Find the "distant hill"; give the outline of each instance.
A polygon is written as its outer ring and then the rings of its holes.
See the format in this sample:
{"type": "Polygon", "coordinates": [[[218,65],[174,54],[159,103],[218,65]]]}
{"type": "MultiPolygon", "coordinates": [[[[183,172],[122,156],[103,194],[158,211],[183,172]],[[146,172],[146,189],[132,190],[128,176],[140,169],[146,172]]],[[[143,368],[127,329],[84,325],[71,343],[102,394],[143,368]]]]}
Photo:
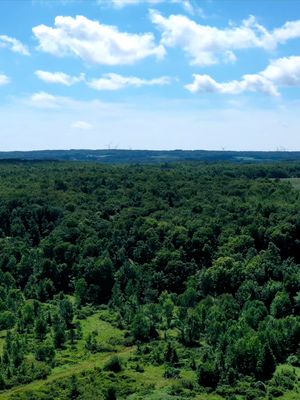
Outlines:
{"type": "Polygon", "coordinates": [[[274,151],[270,152],[260,151],[217,151],[195,150],[178,150],[166,151],[144,150],[108,150],[53,150],[31,151],[0,152],[0,160],[48,160],[96,162],[107,163],[136,163],[151,164],[165,162],[192,161],[203,161],[207,162],[218,161],[228,161],[240,163],[247,162],[258,162],[287,161],[300,160],[300,151],[291,152],[283,151],[274,151]]]}

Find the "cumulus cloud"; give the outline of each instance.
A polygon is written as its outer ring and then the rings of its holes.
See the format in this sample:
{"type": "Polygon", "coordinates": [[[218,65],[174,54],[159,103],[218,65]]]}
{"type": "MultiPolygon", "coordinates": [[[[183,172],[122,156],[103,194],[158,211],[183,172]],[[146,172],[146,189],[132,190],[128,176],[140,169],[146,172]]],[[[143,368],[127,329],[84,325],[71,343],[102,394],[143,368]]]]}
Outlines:
{"type": "Polygon", "coordinates": [[[284,43],[289,40],[299,38],[300,36],[300,20],[295,20],[297,21],[290,21],[286,22],[283,26],[274,30],[271,36],[275,43],[284,43]]]}
{"type": "Polygon", "coordinates": [[[191,64],[202,66],[207,66],[215,64],[221,60],[226,61],[234,61],[236,57],[234,51],[255,48],[262,48],[266,50],[271,50],[291,39],[300,38],[300,20],[285,23],[283,26],[272,31],[268,31],[264,26],[258,23],[256,18],[252,16],[242,22],[238,27],[231,24],[224,28],[219,28],[214,26],[199,24],[186,16],[182,15],[172,15],[165,17],[157,11],[151,9],[150,14],[151,21],[161,30],[162,34],[161,44],[165,47],[180,47],[191,58],[191,64]]]}
{"type": "Polygon", "coordinates": [[[92,88],[98,90],[117,90],[132,86],[135,87],[149,86],[160,85],[166,85],[170,83],[171,79],[165,76],[157,78],[147,80],[132,76],[124,76],[117,74],[113,73],[104,74],[100,79],[94,79],[88,82],[88,85],[92,88]]]}
{"type": "Polygon", "coordinates": [[[274,82],[278,85],[287,87],[288,86],[300,86],[300,56],[292,56],[290,57],[286,57],[275,60],[272,62],[270,64],[265,70],[261,72],[261,75],[270,80],[274,82]]]}
{"type": "Polygon", "coordinates": [[[58,16],[55,19],[54,27],[50,27],[45,25],[40,25],[33,28],[33,32],[39,43],[39,50],[61,57],[72,55],[81,59],[86,62],[96,64],[111,65],[132,64],[147,57],[153,56],[159,58],[165,56],[165,50],[162,44],[156,45],[153,33],[134,34],[125,32],[120,32],[117,27],[103,24],[97,21],[91,20],[83,16],[70,17],[58,16]]]}
{"type": "Polygon", "coordinates": [[[93,125],[85,121],[82,121],[78,120],[80,121],[76,121],[70,126],[74,129],[85,130],[89,130],[93,128],[93,125]]]}
{"type": "Polygon", "coordinates": [[[85,76],[83,73],[78,76],[71,76],[62,72],[51,72],[40,70],[36,70],[35,73],[37,77],[47,83],[51,83],[60,84],[67,86],[71,86],[77,83],[85,80],[85,76]]]}
{"type": "Polygon", "coordinates": [[[23,43],[16,39],[8,36],[6,35],[0,35],[0,47],[3,47],[8,48],[12,51],[29,57],[30,53],[27,47],[23,43]]]}
{"type": "Polygon", "coordinates": [[[223,83],[218,82],[208,75],[203,75],[193,74],[194,79],[193,83],[189,84],[184,87],[192,93],[201,92],[215,93],[228,94],[239,94],[246,91],[255,92],[261,92],[272,95],[277,96],[279,95],[277,89],[272,82],[266,79],[258,74],[248,75],[244,75],[241,80],[235,80],[223,83]]]}
{"type": "Polygon", "coordinates": [[[32,95],[29,100],[29,104],[35,107],[42,108],[56,108],[60,107],[61,103],[61,101],[59,97],[50,94],[46,92],[37,92],[32,95]]]}
{"type": "Polygon", "coordinates": [[[227,94],[239,94],[245,92],[259,92],[274,96],[280,96],[279,89],[281,87],[300,87],[300,56],[291,56],[282,58],[272,61],[266,69],[256,74],[247,74],[243,76],[241,80],[233,80],[228,82],[220,83],[215,80],[210,76],[205,74],[205,75],[194,74],[194,81],[184,87],[192,93],[203,92],[227,94]]]}
{"type": "Polygon", "coordinates": [[[0,74],[0,86],[2,86],[10,83],[10,78],[7,76],[3,74],[0,74]]]}

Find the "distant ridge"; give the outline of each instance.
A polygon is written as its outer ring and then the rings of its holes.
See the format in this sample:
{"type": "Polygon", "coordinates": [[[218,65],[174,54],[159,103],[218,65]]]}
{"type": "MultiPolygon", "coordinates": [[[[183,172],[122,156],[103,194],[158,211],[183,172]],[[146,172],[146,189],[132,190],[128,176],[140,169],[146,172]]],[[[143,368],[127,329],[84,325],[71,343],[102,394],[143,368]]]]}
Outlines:
{"type": "Polygon", "coordinates": [[[147,164],[151,164],[169,162],[192,161],[202,161],[206,162],[227,161],[241,163],[285,161],[300,161],[300,151],[294,151],[290,152],[286,151],[219,151],[197,150],[173,150],[167,151],[145,150],[121,150],[117,149],[95,150],[49,150],[27,151],[0,152],[0,161],[43,161],[47,160],[52,161],[75,161],[130,164],[132,163],[147,164]]]}

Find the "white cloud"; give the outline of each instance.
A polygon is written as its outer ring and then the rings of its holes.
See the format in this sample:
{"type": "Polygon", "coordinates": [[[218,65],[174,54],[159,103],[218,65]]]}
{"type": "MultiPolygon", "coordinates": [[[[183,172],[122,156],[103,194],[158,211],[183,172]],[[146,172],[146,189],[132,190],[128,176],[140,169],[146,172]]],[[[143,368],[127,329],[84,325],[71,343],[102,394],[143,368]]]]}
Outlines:
{"type": "Polygon", "coordinates": [[[225,63],[235,63],[237,61],[237,57],[236,56],[232,51],[228,50],[224,53],[224,58],[223,58],[225,63]]]}
{"type": "Polygon", "coordinates": [[[265,27],[258,23],[255,17],[251,16],[242,22],[238,27],[231,24],[225,28],[219,28],[214,26],[199,24],[187,17],[182,15],[171,15],[166,18],[155,10],[151,10],[150,15],[151,21],[161,30],[162,34],[161,44],[166,47],[180,47],[191,58],[191,64],[202,66],[206,66],[216,64],[222,59],[226,61],[229,55],[232,62],[236,58],[234,51],[253,48],[262,48],[266,50],[271,50],[276,48],[278,44],[282,44],[291,39],[300,38],[300,21],[287,22],[283,26],[272,31],[268,31],[265,27]]]}
{"type": "Polygon", "coordinates": [[[85,121],[77,121],[75,122],[70,126],[74,129],[85,130],[89,130],[93,128],[93,125],[85,121]]]}
{"type": "Polygon", "coordinates": [[[194,81],[184,87],[192,93],[201,92],[205,92],[227,94],[238,94],[249,91],[250,92],[259,92],[275,96],[280,96],[279,89],[281,87],[300,87],[300,56],[293,56],[278,59],[271,62],[267,68],[257,74],[247,74],[243,76],[241,80],[234,80],[223,83],[218,82],[208,75],[204,75],[194,74],[194,81]]]}
{"type": "Polygon", "coordinates": [[[78,76],[71,76],[62,72],[54,72],[54,73],[46,71],[40,70],[36,70],[35,73],[37,77],[47,83],[52,83],[61,84],[67,86],[71,86],[77,83],[85,80],[85,76],[83,73],[78,76]]]}
{"type": "MultiPolygon", "coordinates": [[[[89,102],[82,101],[66,96],[60,96],[49,94],[51,93],[40,91],[42,92],[37,92],[28,97],[24,98],[21,102],[28,106],[35,108],[44,109],[48,111],[49,109],[53,109],[53,112],[69,112],[71,111],[78,114],[82,111],[82,107],[85,107],[87,103],[91,109],[94,105],[94,112],[97,117],[97,113],[100,109],[102,110],[106,110],[109,103],[104,103],[96,99],[89,102]]],[[[82,121],[86,119],[83,118],[82,121]]]]}
{"type": "Polygon", "coordinates": [[[1,47],[9,48],[13,52],[28,56],[30,55],[30,53],[27,47],[23,43],[16,39],[8,36],[6,35],[0,35],[0,47],[1,47]]]}
{"type": "Polygon", "coordinates": [[[117,74],[113,73],[104,74],[100,79],[94,79],[88,82],[88,85],[92,88],[98,90],[117,90],[132,86],[135,87],[149,86],[158,85],[166,85],[170,83],[171,79],[165,76],[157,78],[147,80],[132,76],[124,76],[117,74]]]}
{"type": "Polygon", "coordinates": [[[195,7],[191,2],[190,0],[111,0],[110,2],[106,0],[98,0],[99,5],[106,5],[110,4],[114,7],[118,9],[121,9],[127,6],[140,5],[144,4],[152,6],[154,5],[158,5],[164,3],[168,3],[177,4],[181,6],[185,12],[186,12],[192,15],[197,14],[199,14],[203,16],[203,11],[199,7],[195,7]]]}
{"type": "Polygon", "coordinates": [[[153,33],[134,34],[119,31],[117,27],[102,24],[97,21],[91,20],[83,16],[69,17],[57,16],[55,19],[55,26],[51,27],[44,25],[40,25],[33,28],[33,32],[39,42],[39,50],[61,57],[71,55],[80,58],[86,62],[91,63],[107,65],[111,65],[132,64],[147,57],[152,56],[159,58],[165,56],[165,50],[163,46],[155,44],[155,39],[153,33]]]}
{"type": "Polygon", "coordinates": [[[299,38],[300,36],[300,20],[295,20],[297,21],[290,21],[286,22],[283,26],[274,30],[272,36],[275,43],[284,43],[289,40],[299,38]]]}
{"type": "MultiPolygon", "coordinates": [[[[51,94],[47,92],[42,91],[34,93],[28,97],[21,99],[21,103],[25,104],[25,105],[35,109],[46,110],[48,115],[48,111],[53,111],[53,113],[74,113],[74,120],[85,121],[85,118],[80,118],[79,116],[82,112],[84,107],[88,106],[91,111],[93,109],[94,114],[94,118],[97,120],[98,113],[101,111],[105,112],[113,106],[109,103],[105,103],[97,99],[89,101],[82,101],[66,96],[59,96],[51,94]]],[[[53,118],[52,113],[49,113],[49,118],[53,118]]],[[[115,105],[113,107],[118,107],[118,103],[112,103],[115,105]]]]}
{"type": "MultiPolygon", "coordinates": [[[[81,74],[78,76],[73,76],[66,74],[62,72],[54,72],[54,73],[46,71],[39,70],[34,72],[38,77],[40,79],[48,83],[54,83],[61,84],[67,86],[71,86],[79,82],[84,81],[90,87],[97,90],[116,90],[121,89],[132,86],[133,87],[152,86],[159,85],[159,86],[166,85],[171,83],[171,78],[166,76],[161,77],[152,79],[143,79],[138,77],[132,76],[124,76],[114,73],[110,73],[104,74],[101,78],[97,79],[86,80],[85,74],[81,74]]],[[[40,92],[36,95],[39,100],[40,96],[44,100],[46,95],[47,104],[49,100],[49,96],[54,97],[46,93],[42,92],[42,97],[40,92]]]]}
{"type": "Polygon", "coordinates": [[[60,107],[61,103],[61,101],[59,97],[50,94],[46,92],[38,92],[33,94],[30,98],[28,102],[31,105],[35,107],[42,108],[56,108],[60,107]]]}
{"type": "MultiPolygon", "coordinates": [[[[117,8],[122,8],[126,6],[132,5],[136,5],[144,3],[152,5],[158,4],[164,2],[164,0],[111,0],[112,5],[117,8]]],[[[107,4],[107,1],[105,0],[101,0],[99,1],[100,5],[102,3],[107,4]]]]}
{"type": "Polygon", "coordinates": [[[171,2],[175,4],[179,4],[183,9],[185,12],[191,15],[200,14],[200,16],[203,16],[203,12],[201,8],[197,7],[197,8],[192,4],[190,0],[171,0],[171,2]]]}
{"type": "Polygon", "coordinates": [[[262,76],[253,74],[254,75],[244,75],[241,80],[235,80],[223,83],[218,82],[208,75],[203,75],[193,74],[194,79],[193,83],[189,84],[184,87],[192,93],[201,92],[215,93],[226,94],[239,94],[246,91],[255,92],[261,92],[272,95],[277,96],[278,94],[277,88],[275,87],[273,83],[262,76]]]}
{"type": "Polygon", "coordinates": [[[3,74],[0,74],[0,86],[2,86],[10,83],[10,78],[7,76],[3,74]]]}
{"type": "Polygon", "coordinates": [[[181,3],[184,10],[188,13],[192,15],[196,13],[195,9],[189,0],[183,0],[179,2],[181,3]]]}
{"type": "Polygon", "coordinates": [[[286,57],[275,60],[263,71],[261,73],[262,76],[274,82],[280,86],[300,86],[300,56],[292,56],[290,57],[286,57]]]}

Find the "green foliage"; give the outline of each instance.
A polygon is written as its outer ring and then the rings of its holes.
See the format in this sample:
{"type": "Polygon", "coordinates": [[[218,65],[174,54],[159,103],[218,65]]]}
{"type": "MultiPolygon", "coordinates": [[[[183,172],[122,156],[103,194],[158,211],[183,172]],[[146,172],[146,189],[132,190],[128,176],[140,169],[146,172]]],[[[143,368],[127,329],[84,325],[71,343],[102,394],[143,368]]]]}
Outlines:
{"type": "Polygon", "coordinates": [[[180,370],[171,366],[166,366],[164,373],[164,377],[168,379],[179,379],[180,377],[180,370]]]}
{"type": "Polygon", "coordinates": [[[132,334],[135,340],[144,341],[148,341],[150,340],[151,322],[149,318],[141,313],[138,313],[134,318],[132,325],[132,334]]]}
{"type": "MultiPolygon", "coordinates": [[[[102,367],[111,351],[119,352],[126,343],[128,353],[138,348],[134,365],[143,365],[139,372],[130,368],[142,378],[150,368],[157,368],[161,379],[171,380],[182,378],[193,383],[184,387],[178,383],[168,391],[168,396],[192,396],[205,387],[227,396],[243,396],[247,399],[265,397],[263,386],[267,385],[271,396],[297,389],[298,382],[293,373],[278,369],[278,365],[287,361],[294,367],[298,366],[300,336],[300,274],[300,228],[299,194],[288,180],[273,179],[280,177],[299,177],[300,163],[256,165],[206,164],[184,164],[107,166],[98,164],[50,163],[4,163],[0,165],[0,326],[3,348],[0,365],[0,387],[7,389],[42,378],[83,362],[92,363],[101,358],[102,367]],[[121,336],[110,338],[110,333],[118,328],[124,330],[121,336]]],[[[89,397],[125,398],[135,392],[129,383],[122,393],[120,382],[106,383],[112,372],[127,373],[117,354],[101,370],[86,378],[76,376],[55,388],[55,398],[83,398],[87,387],[89,397]],[[99,383],[97,391],[93,394],[93,380],[96,375],[99,383]]]]}
{"type": "Polygon", "coordinates": [[[295,370],[290,367],[284,367],[279,370],[276,371],[273,377],[270,382],[270,392],[274,394],[277,393],[289,391],[293,390],[298,381],[298,378],[296,373],[295,370]]]}
{"type": "Polygon", "coordinates": [[[104,370],[111,371],[116,373],[121,372],[123,368],[121,359],[118,356],[114,355],[116,356],[112,356],[107,362],[104,367],[104,370]]]}
{"type": "Polygon", "coordinates": [[[42,315],[37,319],[35,323],[34,330],[36,338],[40,340],[44,340],[46,336],[48,328],[48,325],[46,321],[44,316],[42,315]]]}
{"type": "Polygon", "coordinates": [[[59,302],[59,311],[61,318],[64,322],[65,323],[67,328],[71,328],[72,326],[72,322],[74,317],[74,313],[73,306],[71,302],[68,298],[62,298],[59,302]]]}
{"type": "Polygon", "coordinates": [[[105,400],[117,400],[117,398],[116,389],[113,387],[109,387],[111,388],[108,388],[105,394],[105,400]]]}
{"type": "Polygon", "coordinates": [[[53,366],[54,365],[55,355],[55,350],[53,345],[49,341],[41,344],[36,348],[35,353],[36,360],[41,361],[43,361],[53,366]]]}
{"type": "Polygon", "coordinates": [[[281,318],[286,316],[290,314],[291,310],[291,303],[288,294],[285,292],[278,292],[275,297],[271,305],[271,309],[270,310],[272,315],[277,318],[281,318]]]}
{"type": "Polygon", "coordinates": [[[168,342],[167,347],[165,351],[165,361],[170,364],[173,365],[177,365],[179,360],[178,357],[177,353],[176,348],[173,343],[168,342]]]}
{"type": "Polygon", "coordinates": [[[78,304],[81,305],[85,305],[87,300],[88,285],[87,284],[85,279],[83,278],[79,278],[75,283],[75,289],[74,293],[78,304]]]}
{"type": "Polygon", "coordinates": [[[53,328],[53,339],[54,347],[57,348],[61,348],[64,346],[66,339],[66,331],[64,323],[60,321],[56,322],[53,328]]]}
{"type": "Polygon", "coordinates": [[[16,319],[15,320],[15,315],[10,311],[2,311],[0,315],[0,330],[10,329],[14,327],[16,319]]]}
{"type": "Polygon", "coordinates": [[[197,373],[198,377],[198,383],[202,386],[211,388],[215,389],[217,386],[220,378],[219,377],[219,372],[217,367],[215,363],[209,362],[205,362],[207,363],[201,363],[198,367],[197,373]]]}

